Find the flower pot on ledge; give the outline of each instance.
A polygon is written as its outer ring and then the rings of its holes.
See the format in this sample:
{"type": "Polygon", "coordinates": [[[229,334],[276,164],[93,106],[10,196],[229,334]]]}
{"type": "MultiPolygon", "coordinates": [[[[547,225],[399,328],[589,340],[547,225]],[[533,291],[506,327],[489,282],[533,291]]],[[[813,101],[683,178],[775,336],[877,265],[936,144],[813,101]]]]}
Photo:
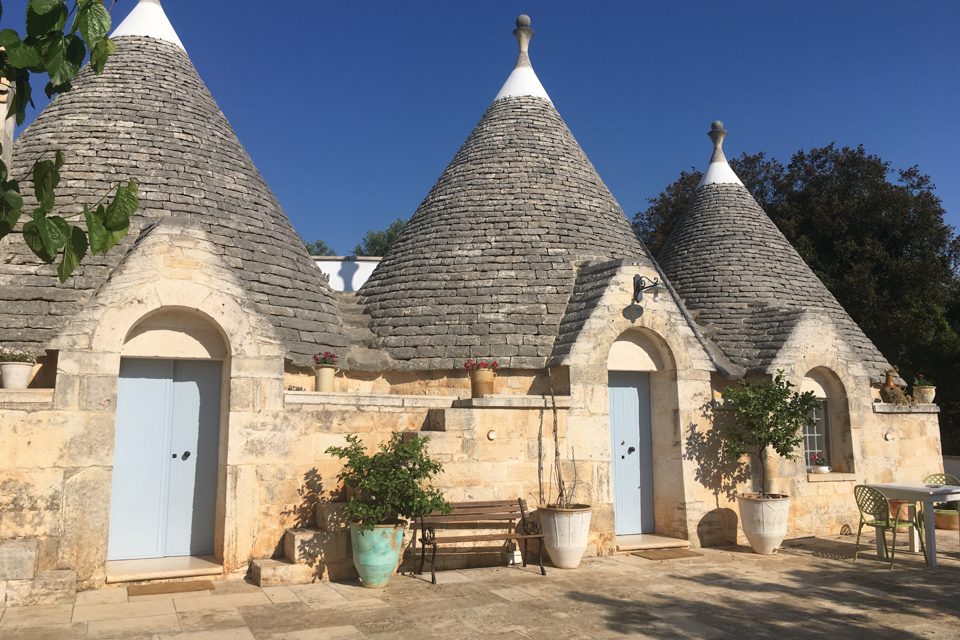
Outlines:
{"type": "Polygon", "coordinates": [[[926,385],[922,386],[916,385],[913,388],[913,396],[916,402],[923,404],[933,404],[936,394],[936,387],[926,385]]]}
{"type": "Polygon", "coordinates": [[[323,365],[315,367],[316,377],[316,391],[321,392],[334,392],[334,378],[337,370],[335,366],[331,365],[323,365]]]}
{"type": "Polygon", "coordinates": [[[493,395],[494,391],[494,382],[495,374],[494,370],[486,368],[470,369],[471,389],[471,398],[481,398],[487,395],[493,395]]]}
{"type": "Polygon", "coordinates": [[[0,381],[3,389],[14,390],[21,390],[29,388],[28,387],[34,364],[29,362],[0,362],[0,381]]]}

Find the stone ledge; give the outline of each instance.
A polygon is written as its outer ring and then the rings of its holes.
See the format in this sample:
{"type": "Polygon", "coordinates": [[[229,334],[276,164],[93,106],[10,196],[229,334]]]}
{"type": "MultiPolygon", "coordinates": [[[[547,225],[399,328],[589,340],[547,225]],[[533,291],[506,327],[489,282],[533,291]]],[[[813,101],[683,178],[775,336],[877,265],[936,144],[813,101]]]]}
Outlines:
{"type": "Polygon", "coordinates": [[[874,413],[892,414],[933,414],[940,413],[940,407],[936,404],[926,404],[900,405],[888,403],[878,403],[873,403],[873,409],[874,413]]]}
{"type": "Polygon", "coordinates": [[[856,482],[856,474],[852,473],[839,472],[819,473],[811,473],[807,472],[807,482],[856,482]]]}
{"type": "MultiPolygon", "coordinates": [[[[456,408],[538,409],[552,409],[552,402],[550,396],[497,395],[492,395],[479,398],[473,398],[457,400],[452,404],[456,408]]],[[[556,409],[569,409],[571,405],[571,396],[556,396],[556,409]]]]}
{"type": "Polygon", "coordinates": [[[0,389],[0,409],[10,409],[19,410],[31,408],[41,408],[48,407],[52,408],[54,400],[54,389],[46,389],[39,388],[19,390],[0,389]]]}
{"type": "Polygon", "coordinates": [[[285,402],[289,408],[322,406],[358,408],[373,407],[420,408],[450,408],[456,400],[456,396],[433,396],[384,394],[382,395],[347,393],[286,391],[284,396],[285,402]]]}

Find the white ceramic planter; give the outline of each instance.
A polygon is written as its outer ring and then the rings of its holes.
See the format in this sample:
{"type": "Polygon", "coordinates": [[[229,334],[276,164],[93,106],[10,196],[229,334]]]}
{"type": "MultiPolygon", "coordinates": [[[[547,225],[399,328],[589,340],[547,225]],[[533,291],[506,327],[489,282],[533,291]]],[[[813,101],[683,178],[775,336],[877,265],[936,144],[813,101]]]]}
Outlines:
{"type": "Polygon", "coordinates": [[[0,380],[3,389],[27,389],[34,365],[32,363],[14,362],[0,362],[0,380]]]}
{"type": "Polygon", "coordinates": [[[336,370],[335,366],[327,366],[321,365],[316,367],[315,371],[316,375],[316,391],[321,392],[334,392],[334,381],[336,370]]]}
{"type": "Polygon", "coordinates": [[[913,386],[913,394],[914,398],[918,403],[925,404],[929,404],[933,403],[936,395],[936,386],[913,386]]]}
{"type": "Polygon", "coordinates": [[[817,465],[809,468],[810,473],[818,473],[822,474],[831,472],[831,467],[826,465],[817,465]]]}
{"type": "Polygon", "coordinates": [[[754,552],[765,555],[775,553],[779,548],[787,533],[790,501],[789,496],[775,495],[762,498],[757,494],[743,494],[737,496],[741,520],[741,526],[754,552]]]}
{"type": "Polygon", "coordinates": [[[577,505],[572,508],[564,509],[549,507],[541,507],[539,511],[541,527],[544,534],[544,545],[552,562],[555,567],[565,569],[575,569],[579,566],[588,542],[591,517],[591,507],[584,505],[577,505]]]}

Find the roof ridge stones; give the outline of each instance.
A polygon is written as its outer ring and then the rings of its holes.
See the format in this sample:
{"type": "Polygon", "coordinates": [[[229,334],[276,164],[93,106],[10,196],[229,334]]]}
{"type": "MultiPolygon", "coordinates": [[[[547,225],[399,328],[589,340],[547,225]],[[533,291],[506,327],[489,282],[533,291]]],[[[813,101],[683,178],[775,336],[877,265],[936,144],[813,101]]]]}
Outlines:
{"type": "MultiPolygon", "coordinates": [[[[766,371],[780,352],[804,314],[815,314],[831,322],[874,379],[880,379],[889,365],[882,355],[819,279],[738,179],[734,181],[726,180],[701,183],[685,213],[679,218],[658,256],[658,262],[685,305],[708,338],[712,339],[733,361],[751,371],[766,371]]],[[[721,123],[716,122],[709,133],[715,144],[713,167],[725,132],[721,123]]],[[[724,157],[718,161],[729,167],[724,157]]]]}
{"type": "Polygon", "coordinates": [[[244,297],[272,324],[293,362],[308,365],[310,356],[318,350],[347,346],[335,299],[277,201],[242,146],[185,52],[175,44],[149,36],[121,36],[116,39],[117,49],[100,76],[82,69],[71,91],[57,97],[16,141],[12,173],[23,176],[36,159],[61,148],[66,159],[58,192],[57,214],[72,214],[95,201],[121,178],[132,177],[140,183],[140,211],[132,218],[130,234],[106,256],[86,256],[72,279],[60,286],[53,268],[39,264],[17,233],[0,240],[0,342],[38,350],[44,348],[108,278],[146,227],[157,220],[175,218],[206,233],[242,285],[244,297]]]}

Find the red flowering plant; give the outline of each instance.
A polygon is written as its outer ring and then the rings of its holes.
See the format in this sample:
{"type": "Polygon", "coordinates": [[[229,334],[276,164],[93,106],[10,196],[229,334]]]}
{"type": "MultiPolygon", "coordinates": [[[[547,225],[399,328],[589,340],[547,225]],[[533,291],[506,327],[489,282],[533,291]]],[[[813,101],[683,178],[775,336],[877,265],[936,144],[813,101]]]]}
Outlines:
{"type": "Polygon", "coordinates": [[[811,459],[811,466],[827,466],[828,464],[826,459],[823,453],[816,453],[811,459]]]}
{"type": "Polygon", "coordinates": [[[316,366],[336,366],[338,357],[335,353],[329,352],[328,351],[321,354],[317,354],[313,355],[313,360],[316,366]]]}
{"type": "Polygon", "coordinates": [[[465,361],[464,368],[468,370],[482,370],[487,369],[495,371],[499,368],[499,364],[497,360],[477,359],[470,358],[465,361]]]}

